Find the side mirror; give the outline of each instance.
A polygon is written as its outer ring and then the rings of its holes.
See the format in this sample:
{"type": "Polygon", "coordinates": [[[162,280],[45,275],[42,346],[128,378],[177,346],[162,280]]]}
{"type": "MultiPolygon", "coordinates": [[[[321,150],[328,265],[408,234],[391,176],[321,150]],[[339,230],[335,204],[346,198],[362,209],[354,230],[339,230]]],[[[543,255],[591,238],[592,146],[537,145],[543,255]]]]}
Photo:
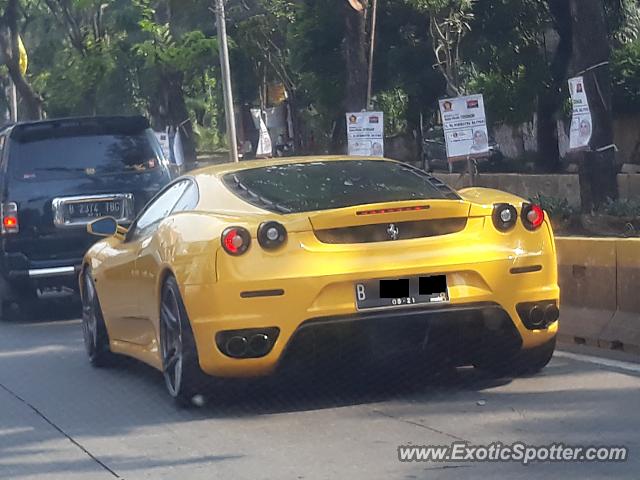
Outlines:
{"type": "Polygon", "coordinates": [[[118,232],[118,225],[116,219],[112,217],[103,217],[96,220],[87,225],[87,231],[91,234],[96,236],[105,237],[115,236],[118,232]]]}

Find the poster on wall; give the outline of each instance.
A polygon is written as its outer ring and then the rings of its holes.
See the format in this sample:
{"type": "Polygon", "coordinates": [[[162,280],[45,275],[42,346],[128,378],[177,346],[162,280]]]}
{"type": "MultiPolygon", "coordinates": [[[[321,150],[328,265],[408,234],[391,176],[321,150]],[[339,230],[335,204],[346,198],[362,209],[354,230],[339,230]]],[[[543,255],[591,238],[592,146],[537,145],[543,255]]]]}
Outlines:
{"type": "Polygon", "coordinates": [[[348,141],[348,154],[351,156],[384,157],[384,116],[383,112],[358,112],[356,113],[347,113],[346,117],[348,141]]]}
{"type": "Polygon", "coordinates": [[[483,94],[472,95],[440,100],[439,104],[443,125],[447,154],[449,162],[485,157],[489,154],[489,142],[483,94]]]}
{"type": "Polygon", "coordinates": [[[261,158],[273,156],[273,146],[271,136],[264,119],[263,112],[259,109],[251,109],[251,113],[255,126],[259,133],[259,137],[256,152],[256,157],[261,158]]]}
{"type": "Polygon", "coordinates": [[[165,158],[169,161],[172,159],[171,145],[169,135],[167,132],[154,132],[157,139],[162,149],[165,158]]]}
{"type": "Polygon", "coordinates": [[[592,118],[583,77],[569,78],[569,85],[572,103],[572,119],[570,131],[570,150],[579,150],[588,149],[592,135],[593,127],[592,118]]]}

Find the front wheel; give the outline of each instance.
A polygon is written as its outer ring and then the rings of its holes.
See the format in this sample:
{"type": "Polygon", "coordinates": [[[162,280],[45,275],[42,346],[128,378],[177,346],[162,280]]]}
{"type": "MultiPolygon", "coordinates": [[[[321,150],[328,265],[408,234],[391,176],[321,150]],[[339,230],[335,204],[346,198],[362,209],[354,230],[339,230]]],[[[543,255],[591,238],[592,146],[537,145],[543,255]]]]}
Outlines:
{"type": "Polygon", "coordinates": [[[534,375],[544,369],[552,359],[556,346],[556,336],[542,345],[529,349],[521,350],[509,355],[504,356],[497,352],[490,356],[481,359],[474,364],[479,368],[500,376],[515,376],[534,375]]]}
{"type": "Polygon", "coordinates": [[[175,278],[169,277],[166,281],[162,291],[160,311],[160,341],[164,379],[169,394],[179,406],[190,406],[193,402],[194,397],[205,387],[206,377],[200,368],[195,341],[189,320],[175,278]]]}

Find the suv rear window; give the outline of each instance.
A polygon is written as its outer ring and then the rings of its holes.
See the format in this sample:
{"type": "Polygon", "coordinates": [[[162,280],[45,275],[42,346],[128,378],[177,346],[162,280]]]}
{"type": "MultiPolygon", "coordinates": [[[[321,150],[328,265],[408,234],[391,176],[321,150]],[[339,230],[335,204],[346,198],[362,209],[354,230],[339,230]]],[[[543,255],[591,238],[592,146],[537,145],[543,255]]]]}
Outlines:
{"type": "Polygon", "coordinates": [[[273,212],[292,213],[342,208],[351,206],[398,201],[453,198],[459,198],[454,192],[423,171],[407,165],[389,161],[366,160],[358,161],[321,161],[306,163],[278,165],[244,170],[227,174],[222,179],[229,189],[248,203],[273,212]]]}
{"type": "Polygon", "coordinates": [[[148,171],[159,167],[161,159],[157,150],[153,148],[153,140],[148,132],[143,131],[136,134],[66,136],[50,138],[38,138],[31,141],[16,141],[11,144],[9,166],[13,178],[26,181],[38,181],[71,178],[82,176],[96,176],[148,171]]]}

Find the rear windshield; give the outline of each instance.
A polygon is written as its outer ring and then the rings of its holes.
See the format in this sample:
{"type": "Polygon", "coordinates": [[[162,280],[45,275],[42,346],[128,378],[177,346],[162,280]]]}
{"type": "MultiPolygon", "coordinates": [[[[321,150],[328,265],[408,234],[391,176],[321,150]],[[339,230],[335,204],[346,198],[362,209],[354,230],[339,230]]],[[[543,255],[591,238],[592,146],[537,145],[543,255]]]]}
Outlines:
{"type": "Polygon", "coordinates": [[[239,171],[225,175],[223,180],[228,188],[248,203],[273,212],[292,213],[332,209],[375,203],[412,200],[458,198],[454,192],[436,181],[426,173],[410,166],[390,161],[351,160],[278,165],[239,171]]]}
{"type": "Polygon", "coordinates": [[[128,135],[92,135],[38,139],[33,141],[11,143],[9,168],[14,179],[27,181],[38,181],[86,176],[96,176],[148,171],[159,167],[161,159],[158,151],[154,146],[148,132],[143,131],[138,134],[128,135]]]}

